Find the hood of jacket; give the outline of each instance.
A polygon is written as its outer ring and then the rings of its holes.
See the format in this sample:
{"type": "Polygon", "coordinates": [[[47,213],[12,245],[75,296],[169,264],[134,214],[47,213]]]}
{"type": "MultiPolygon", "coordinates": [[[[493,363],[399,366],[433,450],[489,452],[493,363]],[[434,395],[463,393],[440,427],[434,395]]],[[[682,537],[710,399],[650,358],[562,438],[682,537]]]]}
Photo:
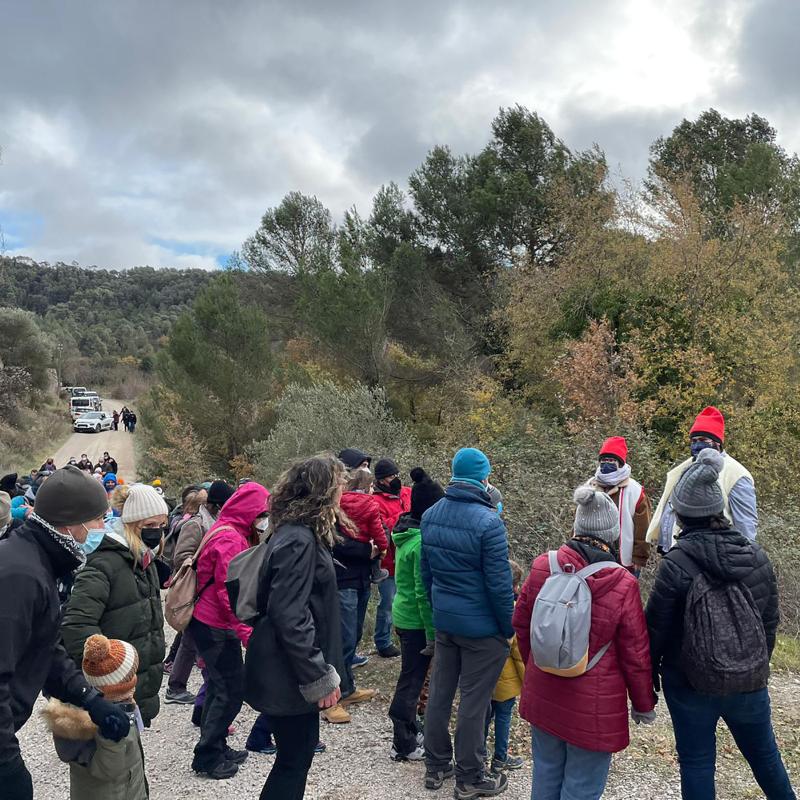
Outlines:
{"type": "Polygon", "coordinates": [[[752,543],[740,533],[733,529],[720,531],[693,529],[680,534],[675,545],[688,555],[711,577],[724,581],[742,581],[753,571],[754,555],[752,543]]]}
{"type": "Polygon", "coordinates": [[[51,698],[41,713],[49,730],[56,736],[65,739],[79,741],[85,741],[93,739],[98,730],[97,726],[91,721],[89,714],[86,710],[51,698]]]}
{"type": "Polygon", "coordinates": [[[496,510],[487,492],[469,484],[461,482],[456,482],[449,485],[445,492],[445,497],[449,500],[457,502],[472,503],[476,503],[484,505],[494,511],[496,510]]]}
{"type": "Polygon", "coordinates": [[[410,514],[406,514],[399,519],[392,534],[392,539],[398,549],[402,548],[407,543],[421,536],[420,521],[415,518],[410,514]]]}
{"type": "Polygon", "coordinates": [[[254,482],[250,482],[241,486],[224,505],[212,529],[217,529],[224,526],[233,528],[247,539],[250,535],[252,526],[257,517],[268,510],[270,492],[263,486],[254,482]]]}

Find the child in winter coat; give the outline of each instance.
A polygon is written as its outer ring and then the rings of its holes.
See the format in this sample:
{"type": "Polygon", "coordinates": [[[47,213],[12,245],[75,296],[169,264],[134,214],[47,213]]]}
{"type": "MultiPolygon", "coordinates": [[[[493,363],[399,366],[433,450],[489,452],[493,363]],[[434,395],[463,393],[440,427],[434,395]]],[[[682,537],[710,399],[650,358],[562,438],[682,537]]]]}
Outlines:
{"type": "MultiPolygon", "coordinates": [[[[494,755],[491,764],[491,771],[496,774],[501,771],[521,769],[525,762],[520,756],[509,756],[508,751],[511,721],[516,699],[521,693],[525,675],[525,664],[520,653],[516,635],[510,641],[510,653],[497,684],[488,710],[486,722],[486,737],[493,719],[495,728],[494,755]]],[[[515,598],[519,595],[523,574],[521,566],[509,558],[512,575],[515,598]]]]}
{"type": "Polygon", "coordinates": [[[372,583],[379,583],[389,577],[388,571],[381,568],[380,563],[387,552],[389,545],[387,534],[382,522],[379,504],[371,494],[374,476],[368,469],[360,468],[351,472],[346,489],[341,498],[340,507],[352,525],[341,525],[342,531],[347,535],[359,541],[371,543],[379,553],[372,563],[372,583]]]}
{"type": "Polygon", "coordinates": [[[104,738],[85,710],[51,699],[42,713],[54,737],[55,747],[60,759],[70,764],[70,800],[147,800],[148,796],[140,737],[142,722],[133,698],[137,680],[138,654],[132,644],[100,635],[91,635],[84,646],[83,671],[87,682],[102,692],[106,700],[115,703],[131,717],[131,726],[128,735],[119,742],[104,738]]]}

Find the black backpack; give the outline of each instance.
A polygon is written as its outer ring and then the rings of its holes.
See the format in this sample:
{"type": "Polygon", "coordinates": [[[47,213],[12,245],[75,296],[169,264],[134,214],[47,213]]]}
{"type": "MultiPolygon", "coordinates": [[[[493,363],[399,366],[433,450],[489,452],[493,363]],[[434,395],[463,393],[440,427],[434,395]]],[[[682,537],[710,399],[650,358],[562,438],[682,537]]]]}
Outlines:
{"type": "Polygon", "coordinates": [[[692,583],[686,597],[681,655],[681,667],[692,687],[700,693],[721,696],[755,691],[767,685],[769,674],[769,655],[762,618],[748,587],[739,581],[724,582],[709,577],[689,555],[677,549],[671,557],[692,576],[692,583]]]}

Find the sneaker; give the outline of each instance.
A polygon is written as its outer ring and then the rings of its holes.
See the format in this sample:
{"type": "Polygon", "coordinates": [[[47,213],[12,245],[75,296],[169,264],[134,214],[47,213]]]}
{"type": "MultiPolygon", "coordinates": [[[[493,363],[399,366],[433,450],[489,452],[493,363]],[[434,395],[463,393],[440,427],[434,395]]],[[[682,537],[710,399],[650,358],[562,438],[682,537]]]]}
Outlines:
{"type": "Polygon", "coordinates": [[[420,731],[416,735],[416,743],[418,747],[424,747],[424,733],[420,731]]]}
{"type": "Polygon", "coordinates": [[[353,659],[351,666],[351,668],[359,668],[365,666],[370,660],[368,656],[356,654],[353,659]]]}
{"type": "Polygon", "coordinates": [[[389,572],[385,569],[381,569],[374,572],[371,577],[371,583],[376,584],[381,583],[389,577],[389,572]]]}
{"type": "Polygon", "coordinates": [[[240,766],[247,758],[249,754],[247,750],[236,750],[230,747],[226,747],[224,755],[225,760],[233,763],[240,766]]]}
{"type": "Polygon", "coordinates": [[[424,749],[418,746],[411,752],[406,754],[398,753],[394,745],[390,750],[390,759],[397,762],[420,761],[424,760],[425,755],[424,753],[424,749]]]}
{"type": "Polygon", "coordinates": [[[179,691],[174,691],[168,688],[165,694],[165,704],[180,704],[187,705],[194,704],[196,696],[187,690],[179,691]]]}
{"type": "Polygon", "coordinates": [[[325,743],[321,742],[318,742],[314,750],[315,755],[324,753],[326,751],[326,747],[325,743]]]}
{"type": "Polygon", "coordinates": [[[344,706],[365,702],[369,702],[377,696],[378,691],[374,689],[355,689],[354,692],[341,700],[341,705],[344,706]]]}
{"type": "Polygon", "coordinates": [[[200,776],[216,780],[224,780],[234,777],[237,773],[239,768],[237,764],[232,762],[223,760],[217,764],[212,770],[193,769],[200,776]]]}
{"type": "Polygon", "coordinates": [[[351,722],[351,716],[340,703],[323,711],[321,715],[326,722],[333,724],[343,724],[351,722]]]}
{"type": "Polygon", "coordinates": [[[274,755],[277,751],[277,747],[271,740],[263,745],[256,745],[252,744],[248,741],[245,746],[248,751],[255,753],[269,755],[274,755]]]}
{"type": "Polygon", "coordinates": [[[389,659],[398,657],[401,655],[401,651],[393,644],[386,648],[379,650],[379,654],[382,658],[389,659]]]}
{"type": "Polygon", "coordinates": [[[508,788],[508,777],[503,773],[495,775],[485,775],[475,783],[471,784],[466,784],[457,782],[454,792],[454,796],[455,800],[473,800],[476,798],[491,797],[502,793],[508,788]]]}
{"type": "Polygon", "coordinates": [[[504,762],[493,757],[491,764],[491,771],[493,774],[497,774],[505,770],[516,770],[521,769],[524,765],[524,758],[517,756],[508,756],[504,762]]]}
{"type": "Polygon", "coordinates": [[[439,790],[447,779],[453,778],[455,773],[452,763],[443,768],[437,769],[426,769],[425,782],[425,788],[429,790],[439,790]]]}

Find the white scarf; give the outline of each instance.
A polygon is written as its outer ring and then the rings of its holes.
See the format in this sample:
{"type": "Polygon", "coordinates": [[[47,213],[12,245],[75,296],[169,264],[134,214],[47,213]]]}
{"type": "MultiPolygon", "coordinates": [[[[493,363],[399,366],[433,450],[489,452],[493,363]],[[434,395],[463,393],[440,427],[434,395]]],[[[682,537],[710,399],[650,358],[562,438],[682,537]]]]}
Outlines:
{"type": "Polygon", "coordinates": [[[613,487],[617,486],[630,478],[631,474],[631,469],[630,465],[626,464],[624,466],[613,472],[605,474],[601,472],[601,465],[598,465],[595,475],[595,480],[604,486],[613,487]]]}

